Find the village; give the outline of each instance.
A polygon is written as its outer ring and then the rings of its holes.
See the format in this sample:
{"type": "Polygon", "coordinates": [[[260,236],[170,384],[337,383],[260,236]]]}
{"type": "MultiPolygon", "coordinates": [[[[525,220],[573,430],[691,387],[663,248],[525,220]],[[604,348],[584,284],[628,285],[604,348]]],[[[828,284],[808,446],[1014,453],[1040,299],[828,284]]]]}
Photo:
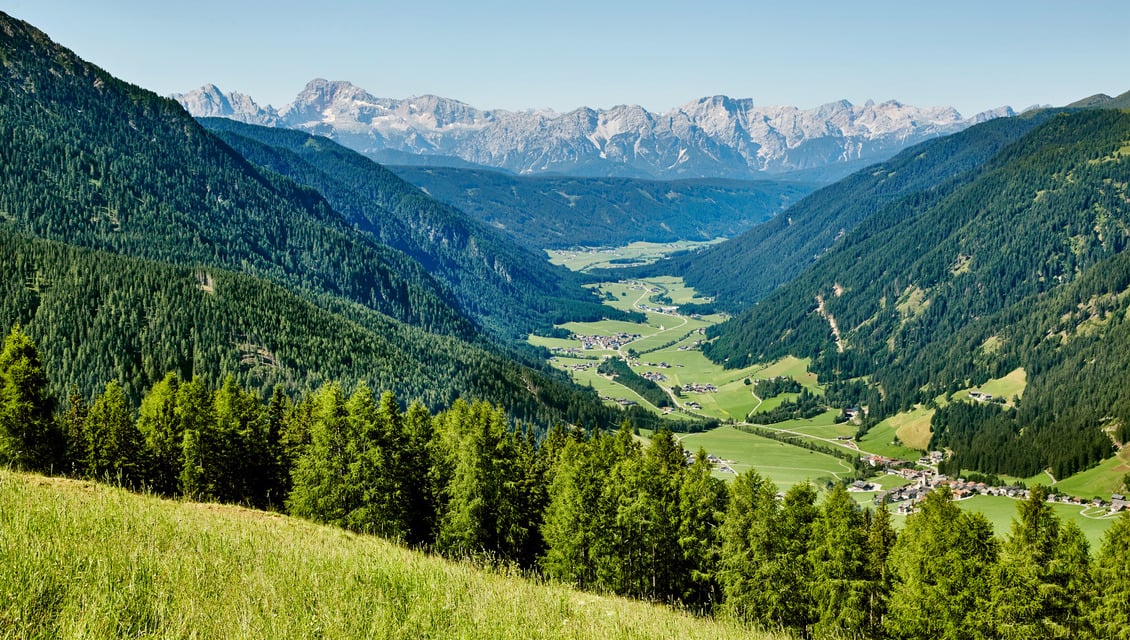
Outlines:
{"type": "MultiPolygon", "coordinates": [[[[937,472],[935,465],[943,459],[943,452],[934,451],[917,461],[917,467],[911,467],[909,462],[872,455],[864,459],[873,466],[883,468],[886,474],[898,476],[908,481],[906,485],[882,491],[878,483],[860,480],[849,485],[849,492],[877,492],[873,500],[876,505],[885,504],[894,505],[897,514],[910,514],[932,489],[948,486],[955,500],[966,499],[978,495],[1008,497],[1020,500],[1029,499],[1030,493],[1026,487],[1017,485],[992,486],[982,482],[972,482],[959,478],[953,479],[937,472]]],[[[1127,510],[1130,506],[1124,494],[1113,493],[1109,502],[1097,497],[1089,500],[1076,496],[1055,493],[1053,486],[1047,502],[1069,504],[1108,510],[1112,515],[1127,510]]]]}

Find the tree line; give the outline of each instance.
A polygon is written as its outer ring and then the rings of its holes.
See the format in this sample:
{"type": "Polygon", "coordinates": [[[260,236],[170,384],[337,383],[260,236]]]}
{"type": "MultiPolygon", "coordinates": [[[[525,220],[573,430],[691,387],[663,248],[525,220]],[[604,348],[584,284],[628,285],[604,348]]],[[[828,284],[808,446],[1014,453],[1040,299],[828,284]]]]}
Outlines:
{"type": "Polygon", "coordinates": [[[77,392],[61,404],[51,397],[35,345],[17,326],[6,338],[0,355],[0,463],[16,468],[113,481],[162,494],[264,507],[390,539],[455,558],[510,564],[581,588],[676,604],[700,613],[731,617],[755,626],[786,629],[801,637],[915,638],[1126,638],[1130,620],[1125,604],[1130,588],[1130,517],[1116,521],[1095,558],[1075,523],[1059,521],[1039,487],[1020,505],[1010,533],[1000,540],[982,514],[961,512],[946,488],[930,494],[896,535],[887,509],[861,508],[840,484],[821,499],[811,483],[797,484],[781,496],[776,485],[752,469],[728,485],[712,476],[705,450],[689,457],[668,430],[658,431],[645,447],[626,422],[618,432],[557,426],[540,438],[490,403],[459,400],[435,415],[418,402],[403,409],[391,393],[378,394],[362,383],[349,393],[335,382],[294,400],[279,389],[264,402],[229,377],[217,388],[169,373],[134,406],[115,380],[89,403],[77,392]]]}

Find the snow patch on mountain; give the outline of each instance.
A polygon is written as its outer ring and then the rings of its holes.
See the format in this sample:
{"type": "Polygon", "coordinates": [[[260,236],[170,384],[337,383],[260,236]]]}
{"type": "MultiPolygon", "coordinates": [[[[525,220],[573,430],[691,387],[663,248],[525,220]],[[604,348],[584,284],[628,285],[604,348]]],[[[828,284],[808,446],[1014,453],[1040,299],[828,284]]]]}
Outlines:
{"type": "Polygon", "coordinates": [[[989,119],[1014,115],[1012,108],[1002,107],[965,119],[952,107],[913,107],[893,100],[855,105],[843,99],[807,110],[791,106],[756,106],[752,100],[711,95],[656,114],[634,104],[599,110],[583,107],[569,112],[481,110],[459,101],[432,95],[395,99],[377,97],[348,82],[314,79],[284,108],[263,107],[244,94],[224,93],[212,84],[174,97],[195,117],[228,117],[242,122],[299,129],[331,137],[363,153],[386,149],[422,155],[454,156],[469,162],[524,173],[554,172],[577,175],[668,178],[683,177],[756,177],[764,173],[816,168],[847,161],[881,160],[914,143],[955,132],[989,119]]]}

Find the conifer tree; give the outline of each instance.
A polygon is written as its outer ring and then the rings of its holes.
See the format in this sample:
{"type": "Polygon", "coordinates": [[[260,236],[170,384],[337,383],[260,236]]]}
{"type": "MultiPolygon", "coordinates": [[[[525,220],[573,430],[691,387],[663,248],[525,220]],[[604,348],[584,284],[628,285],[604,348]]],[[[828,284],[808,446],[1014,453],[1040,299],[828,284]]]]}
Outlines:
{"type": "Polygon", "coordinates": [[[28,470],[47,471],[59,465],[63,444],[62,434],[53,419],[54,401],[48,392],[48,382],[36,346],[17,323],[5,338],[0,356],[0,464],[28,470]]]}
{"type": "Polygon", "coordinates": [[[997,545],[991,526],[982,514],[964,512],[952,502],[950,490],[945,486],[929,493],[918,511],[910,516],[890,556],[890,565],[895,582],[888,602],[889,611],[884,623],[887,633],[896,638],[959,640],[987,637],[992,634],[986,613],[990,605],[991,576],[997,557],[997,545]]]}
{"type": "Polygon", "coordinates": [[[159,382],[152,387],[142,400],[136,426],[143,436],[151,456],[152,468],[150,472],[150,479],[153,490],[166,495],[177,493],[183,460],[184,433],[176,409],[177,392],[179,385],[179,377],[171,371],[159,382]]]}
{"type": "Polygon", "coordinates": [[[1096,636],[1105,640],[1130,640],[1130,609],[1127,605],[1130,600],[1130,557],[1130,512],[1126,512],[1114,522],[1104,535],[1103,542],[1094,564],[1094,582],[1096,593],[1095,604],[1088,616],[1096,636]]]}
{"type": "Polygon", "coordinates": [[[573,584],[582,589],[593,588],[597,582],[596,556],[597,550],[597,537],[603,524],[599,505],[607,470],[590,442],[571,438],[565,440],[557,459],[549,490],[549,501],[541,528],[547,549],[539,563],[546,574],[557,580],[573,584]]]}
{"type": "Polygon", "coordinates": [[[725,515],[727,492],[725,483],[711,475],[711,467],[705,449],[699,448],[692,465],[686,469],[679,493],[679,544],[686,573],[682,591],[678,596],[685,605],[708,613],[720,599],[716,577],[720,551],[719,529],[725,515]]]}
{"type": "Polygon", "coordinates": [[[350,456],[352,435],[344,394],[339,384],[331,383],[319,389],[315,397],[309,444],[297,461],[293,474],[293,488],[287,503],[291,514],[317,521],[344,527],[349,524],[348,516],[359,504],[358,489],[349,483],[352,460],[350,456]]]}
{"type": "Polygon", "coordinates": [[[529,532],[527,524],[519,521],[516,506],[520,501],[516,493],[518,471],[514,461],[514,442],[504,413],[485,402],[477,402],[473,405],[458,401],[441,418],[442,430],[451,432],[450,441],[458,443],[457,449],[448,452],[447,458],[453,461],[450,478],[444,490],[445,503],[440,517],[437,545],[444,553],[456,556],[486,554],[509,560],[515,559],[529,532]]]}
{"type": "Polygon", "coordinates": [[[776,495],[776,486],[751,469],[736,478],[732,485],[725,520],[721,528],[722,550],[718,575],[724,596],[722,612],[738,621],[771,624],[780,608],[779,590],[769,583],[782,546],[779,534],[780,507],[776,495]]]}
{"type": "Polygon", "coordinates": [[[414,544],[422,544],[433,539],[436,521],[436,501],[430,490],[429,473],[432,463],[429,446],[432,436],[432,416],[424,405],[417,401],[410,405],[404,415],[402,421],[406,439],[404,456],[405,490],[405,500],[408,506],[408,541],[414,544]]]}
{"type": "Polygon", "coordinates": [[[863,634],[867,628],[868,607],[867,602],[871,585],[867,574],[868,532],[864,514],[842,484],[836,484],[826,498],[820,509],[820,515],[813,524],[812,544],[809,556],[813,572],[812,599],[817,611],[813,633],[818,637],[853,637],[863,634]]]}
{"type": "Polygon", "coordinates": [[[891,524],[891,516],[885,498],[872,513],[870,512],[866,545],[866,574],[868,582],[868,588],[866,608],[867,616],[864,637],[882,637],[882,622],[886,612],[891,583],[891,579],[888,561],[890,553],[897,541],[897,536],[891,524]]]}
{"type": "Polygon", "coordinates": [[[195,500],[215,500],[219,498],[215,466],[216,450],[218,446],[215,424],[215,416],[212,392],[199,376],[188,382],[182,382],[178,387],[176,399],[176,414],[183,437],[182,460],[180,467],[180,493],[195,500]]]}
{"type": "Polygon", "coordinates": [[[92,404],[87,417],[88,449],[91,455],[86,465],[89,477],[101,480],[119,481],[123,485],[129,487],[139,487],[146,479],[145,475],[148,468],[147,452],[143,437],[136,427],[128,401],[120,384],[116,381],[110,381],[103,392],[92,404]]]}
{"type": "Polygon", "coordinates": [[[1047,489],[1038,485],[1031,490],[1028,499],[1020,503],[1008,537],[1002,547],[993,590],[993,618],[998,636],[1002,638],[1061,638],[1076,637],[1089,595],[1086,585],[1073,578],[1088,575],[1090,571],[1086,542],[1076,528],[1069,529],[1062,524],[1047,502],[1047,489]]]}
{"type": "Polygon", "coordinates": [[[68,404],[67,409],[63,416],[63,427],[65,435],[65,472],[78,477],[86,476],[86,462],[90,459],[87,419],[89,408],[85,400],[78,390],[77,386],[72,385],[68,398],[68,404]]]}

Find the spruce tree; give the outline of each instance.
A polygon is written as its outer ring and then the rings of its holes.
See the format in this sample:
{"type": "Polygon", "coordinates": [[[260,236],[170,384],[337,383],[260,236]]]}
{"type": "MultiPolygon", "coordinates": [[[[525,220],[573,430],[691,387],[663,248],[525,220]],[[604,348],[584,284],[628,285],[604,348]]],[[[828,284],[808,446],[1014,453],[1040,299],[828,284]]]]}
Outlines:
{"type": "Polygon", "coordinates": [[[143,436],[137,429],[130,406],[121,385],[116,381],[110,381],[103,392],[92,404],[87,417],[88,448],[90,455],[87,466],[88,475],[95,479],[116,482],[128,487],[139,487],[146,479],[146,473],[149,466],[147,452],[143,436]]]}
{"type": "Polygon", "coordinates": [[[151,455],[152,468],[150,474],[153,490],[166,495],[177,493],[183,460],[184,436],[181,423],[177,415],[176,404],[179,377],[174,373],[170,372],[159,382],[152,387],[142,400],[137,421],[137,427],[145,439],[147,447],[151,455]]]}
{"type": "Polygon", "coordinates": [[[1095,604],[1089,615],[1096,637],[1108,640],[1130,640],[1130,596],[1130,548],[1130,512],[1125,512],[1107,531],[1094,565],[1095,604]]]}
{"type": "Polygon", "coordinates": [[[0,356],[0,464],[26,470],[49,471],[59,465],[63,447],[63,436],[53,419],[54,401],[48,392],[48,382],[36,346],[17,323],[5,338],[0,356]]]}

